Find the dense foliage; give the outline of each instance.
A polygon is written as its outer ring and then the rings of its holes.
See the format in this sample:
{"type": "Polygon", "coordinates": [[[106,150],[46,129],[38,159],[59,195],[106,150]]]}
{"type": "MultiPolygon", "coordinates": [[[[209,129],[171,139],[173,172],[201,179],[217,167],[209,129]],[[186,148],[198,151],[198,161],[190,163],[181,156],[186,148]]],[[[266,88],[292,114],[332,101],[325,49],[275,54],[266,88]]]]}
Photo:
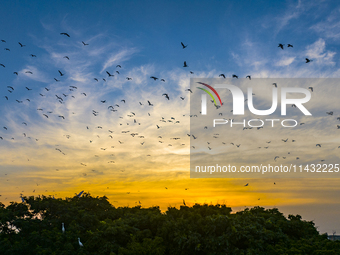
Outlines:
{"type": "Polygon", "coordinates": [[[131,208],[116,208],[109,203],[106,197],[92,197],[89,193],[82,196],[63,199],[56,199],[49,197],[24,197],[25,203],[12,203],[6,207],[0,203],[0,255],[36,255],[47,254],[64,255],[87,254],[91,255],[102,254],[112,255],[143,254],[147,255],[158,254],[231,254],[267,254],[274,255],[293,254],[291,255],[304,254],[314,255],[340,254],[340,241],[329,241],[326,235],[319,235],[313,222],[305,221],[298,215],[289,215],[288,219],[276,209],[266,209],[257,207],[232,214],[230,208],[223,205],[201,205],[197,204],[191,207],[183,206],[179,209],[170,207],[164,214],[160,211],[159,207],[143,208],[139,206],[131,208]],[[63,222],[65,227],[65,232],[61,231],[63,222]],[[83,247],[77,242],[79,236],[83,247]]]}

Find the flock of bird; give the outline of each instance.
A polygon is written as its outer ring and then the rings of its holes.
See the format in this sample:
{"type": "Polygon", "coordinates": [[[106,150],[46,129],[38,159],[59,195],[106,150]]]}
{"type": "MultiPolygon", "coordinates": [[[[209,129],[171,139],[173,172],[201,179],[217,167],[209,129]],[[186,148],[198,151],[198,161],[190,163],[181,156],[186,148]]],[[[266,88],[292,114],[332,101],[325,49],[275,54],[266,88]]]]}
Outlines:
{"type": "MultiPolygon", "coordinates": [[[[56,101],[63,105],[68,100],[74,99],[79,96],[85,99],[89,96],[89,92],[83,91],[77,86],[72,85],[67,87],[63,93],[58,93],[51,88],[46,87],[41,90],[37,91],[25,85],[26,94],[25,98],[16,98],[16,90],[24,91],[21,87],[17,88],[14,86],[6,86],[7,95],[2,96],[4,100],[8,101],[12,100],[19,104],[27,103],[32,104],[31,93],[36,93],[36,96],[44,97],[48,94],[54,94],[56,101]]],[[[138,120],[138,115],[134,109],[130,109],[130,113],[125,116],[118,116],[122,121],[118,123],[120,128],[127,128],[121,131],[120,138],[117,138],[113,133],[117,131],[98,125],[85,125],[83,130],[107,130],[105,139],[120,139],[113,145],[109,148],[100,146],[98,149],[103,152],[110,151],[110,156],[113,156],[112,151],[115,147],[125,144],[122,140],[127,136],[134,138],[138,138],[140,146],[144,146],[147,142],[144,134],[142,134],[128,130],[128,127],[143,125],[138,120]]],[[[173,116],[163,117],[157,121],[161,122],[153,125],[159,143],[168,146],[174,145],[170,140],[176,142],[176,146],[186,146],[182,141],[190,137],[193,141],[200,138],[194,134],[187,134],[184,139],[179,133],[179,137],[167,137],[167,140],[163,139],[167,136],[166,132],[159,133],[157,130],[162,130],[163,125],[176,125],[181,123],[183,117],[196,118],[200,113],[174,117],[176,113],[173,113],[173,116]]],[[[121,64],[117,64],[114,72],[107,70],[105,72],[107,76],[99,78],[94,76],[92,80],[97,83],[101,80],[106,83],[110,79],[123,73],[121,64]]],[[[106,106],[106,110],[110,112],[117,112],[118,114],[127,110],[124,105],[128,103],[126,99],[120,99],[119,101],[106,106]],[[120,110],[124,107],[124,111],[120,110]]],[[[63,121],[67,118],[65,114],[56,114],[52,111],[48,111],[43,108],[37,108],[37,112],[46,119],[57,118],[63,121]]],[[[64,80],[69,74],[60,68],[54,72],[59,75],[50,79],[60,84],[62,84],[64,80]]],[[[10,130],[11,126],[3,126],[0,138],[0,140],[15,140],[15,137],[6,135],[10,130]]],[[[23,75],[33,75],[33,70],[27,70],[22,73],[17,70],[8,71],[16,76],[23,75]]],[[[154,105],[150,100],[135,102],[139,107],[153,107],[154,105]]],[[[29,136],[26,131],[21,134],[25,138],[34,140],[39,143],[39,138],[29,136]]],[[[237,144],[233,142],[229,143],[222,141],[222,146],[231,145],[242,149],[241,144],[237,144]]],[[[165,78],[159,78],[153,75],[148,78],[155,82],[158,80],[164,83],[166,82],[165,78]]],[[[209,141],[205,141],[207,144],[207,150],[214,151],[213,142],[209,141]]],[[[169,93],[165,91],[162,95],[166,101],[172,100],[169,93]]],[[[268,150],[270,141],[266,141],[267,144],[253,149],[263,149],[268,150]]],[[[60,148],[57,144],[55,150],[64,156],[68,155],[60,148]]],[[[88,140],[88,143],[93,144],[95,139],[102,137],[98,134],[88,140]]],[[[279,159],[286,159],[287,155],[278,155],[273,159],[275,162],[279,159]]],[[[94,117],[98,116],[101,112],[97,110],[91,110],[94,117]]],[[[26,127],[32,124],[26,121],[22,121],[22,125],[26,127]]],[[[104,99],[99,102],[104,105],[108,103],[109,99],[104,99]]],[[[59,34],[68,38],[72,36],[64,32],[59,34]]],[[[80,166],[87,167],[89,163],[79,162],[80,166]]],[[[187,61],[183,61],[183,68],[189,67],[187,61]]],[[[182,49],[186,49],[189,46],[181,42],[182,49]]],[[[70,61],[70,57],[66,55],[62,57],[66,61],[70,61]]],[[[218,140],[220,134],[214,134],[212,138],[218,140]]],[[[82,41],[83,47],[91,47],[89,44],[82,41]]],[[[6,63],[0,63],[0,66],[7,70],[6,63]]],[[[69,140],[73,135],[67,134],[63,136],[69,140]]],[[[107,164],[116,164],[115,160],[109,160],[107,164]]],[[[184,101],[186,97],[181,96],[176,100],[184,101]]],[[[231,78],[239,79],[239,75],[233,74],[231,78]]],[[[279,43],[278,47],[284,50],[284,44],[279,43]]],[[[127,81],[133,80],[133,77],[125,76],[127,81]]],[[[35,54],[28,55],[33,58],[40,58],[35,54]]],[[[19,42],[20,49],[27,46],[19,42]]],[[[218,76],[226,79],[226,75],[222,73],[218,76]]],[[[293,44],[288,44],[286,48],[293,48],[293,44]]],[[[5,50],[10,52],[11,50],[6,44],[5,50]]],[[[306,58],[306,64],[314,60],[306,58]]],[[[281,141],[286,143],[290,140],[286,138],[281,141]]],[[[7,44],[6,40],[1,40],[1,43],[7,44]]],[[[251,75],[247,75],[246,78],[251,80],[251,75]]],[[[294,143],[297,139],[291,139],[290,142],[294,143]]],[[[190,88],[185,90],[193,94],[190,88]]],[[[327,112],[327,115],[333,115],[333,112],[327,112]]],[[[278,87],[277,82],[271,85],[278,87]]],[[[300,159],[300,156],[296,155],[296,160],[300,159]]],[[[321,147],[320,142],[315,146],[321,147]]],[[[152,157],[148,153],[145,157],[152,157]]],[[[190,147],[195,150],[197,146],[190,147]]],[[[313,92],[313,87],[308,88],[313,92]]],[[[246,127],[242,130],[253,128],[246,127]]],[[[192,70],[189,74],[195,74],[192,70]]],[[[337,125],[337,129],[340,129],[340,125],[337,125]]],[[[147,116],[151,117],[150,112],[147,116]]],[[[258,128],[254,128],[258,130],[263,127],[258,128]]],[[[336,120],[340,120],[339,116],[336,120]]],[[[288,151],[288,155],[292,152],[288,151]]],[[[86,176],[86,172],[82,175],[86,176]]],[[[95,157],[100,157],[96,154],[95,157]]],[[[91,171],[96,172],[96,170],[91,171]]]]}

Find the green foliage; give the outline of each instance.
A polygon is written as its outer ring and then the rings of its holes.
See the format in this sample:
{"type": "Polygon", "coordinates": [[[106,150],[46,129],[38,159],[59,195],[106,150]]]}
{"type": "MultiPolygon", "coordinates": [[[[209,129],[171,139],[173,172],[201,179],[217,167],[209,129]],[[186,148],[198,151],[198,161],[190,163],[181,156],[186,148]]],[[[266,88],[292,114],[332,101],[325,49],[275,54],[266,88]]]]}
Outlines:
{"type": "Polygon", "coordinates": [[[312,221],[304,221],[300,215],[289,215],[287,219],[283,214],[276,209],[267,209],[256,207],[232,214],[230,208],[224,205],[202,205],[196,204],[192,207],[182,206],[178,209],[171,207],[163,214],[158,207],[146,208],[139,206],[131,208],[126,207],[116,208],[109,203],[107,197],[93,197],[85,192],[81,198],[76,197],[63,199],[54,199],[50,197],[24,197],[25,203],[12,203],[6,207],[0,203],[0,255],[43,255],[47,254],[58,255],[99,255],[103,254],[112,255],[158,255],[223,254],[238,255],[263,254],[273,255],[308,254],[312,255],[331,254],[340,254],[340,242],[328,240],[326,235],[319,235],[312,221]],[[84,246],[80,247],[78,243],[78,236],[84,246]],[[62,233],[62,222],[67,230],[62,233]]]}

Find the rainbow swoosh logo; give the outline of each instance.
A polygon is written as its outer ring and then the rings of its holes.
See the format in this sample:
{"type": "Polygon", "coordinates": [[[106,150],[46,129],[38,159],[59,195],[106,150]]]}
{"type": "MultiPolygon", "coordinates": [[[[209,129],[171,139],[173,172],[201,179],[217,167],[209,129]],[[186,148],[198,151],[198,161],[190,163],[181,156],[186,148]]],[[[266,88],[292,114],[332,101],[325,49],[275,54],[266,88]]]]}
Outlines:
{"type": "MultiPolygon", "coordinates": [[[[219,95],[215,89],[211,86],[207,84],[200,82],[196,82],[198,83],[205,86],[211,90],[217,97],[218,98],[221,105],[222,106],[223,104],[219,95]]],[[[216,99],[215,101],[215,99],[211,92],[206,89],[198,87],[197,88],[202,90],[206,92],[206,93],[210,95],[214,102],[217,107],[216,99]]]]}

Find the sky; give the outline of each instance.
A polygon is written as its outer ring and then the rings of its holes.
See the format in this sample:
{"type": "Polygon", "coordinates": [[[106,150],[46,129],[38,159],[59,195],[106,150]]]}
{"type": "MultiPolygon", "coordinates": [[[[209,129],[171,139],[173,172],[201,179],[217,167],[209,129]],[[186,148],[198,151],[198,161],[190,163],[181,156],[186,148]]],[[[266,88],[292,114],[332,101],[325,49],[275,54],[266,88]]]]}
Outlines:
{"type": "MultiPolygon", "coordinates": [[[[321,233],[340,232],[339,178],[190,178],[190,143],[197,131],[189,126],[192,121],[190,106],[190,79],[218,78],[222,72],[229,79],[236,73],[242,82],[247,82],[246,76],[251,75],[253,81],[268,81],[269,85],[261,89],[271,92],[273,79],[308,78],[339,78],[340,6],[337,1],[118,1],[60,1],[52,3],[45,1],[8,1],[0,3],[0,41],[0,85],[0,201],[6,205],[11,201],[21,202],[20,193],[24,196],[50,195],[57,197],[70,197],[83,190],[94,196],[106,195],[114,206],[159,206],[163,210],[170,206],[191,205],[198,203],[225,203],[235,211],[254,206],[276,207],[285,214],[300,214],[305,220],[313,220],[321,233]],[[284,50],[277,46],[284,43],[284,50]],[[312,59],[306,64],[305,58],[312,59]],[[183,67],[185,61],[189,67],[183,67]]],[[[336,79],[330,84],[315,83],[312,100],[309,105],[315,119],[306,119],[297,113],[300,122],[306,122],[308,127],[302,130],[300,126],[285,136],[274,136],[270,160],[279,152],[281,158],[286,151],[281,139],[296,137],[298,144],[295,149],[305,164],[325,159],[329,162],[340,163],[340,144],[337,118],[340,114],[338,99],[340,93],[336,79]],[[321,142],[323,150],[315,151],[315,144],[321,142]],[[334,111],[332,116],[325,113],[334,111]]],[[[229,157],[247,162],[249,155],[257,158],[257,164],[266,158],[261,150],[256,150],[257,142],[263,143],[273,130],[263,129],[250,138],[248,130],[232,134],[232,138],[222,137],[228,142],[242,143],[240,153],[229,144],[229,157]],[[244,151],[243,146],[246,137],[253,140],[244,151]]]]}

